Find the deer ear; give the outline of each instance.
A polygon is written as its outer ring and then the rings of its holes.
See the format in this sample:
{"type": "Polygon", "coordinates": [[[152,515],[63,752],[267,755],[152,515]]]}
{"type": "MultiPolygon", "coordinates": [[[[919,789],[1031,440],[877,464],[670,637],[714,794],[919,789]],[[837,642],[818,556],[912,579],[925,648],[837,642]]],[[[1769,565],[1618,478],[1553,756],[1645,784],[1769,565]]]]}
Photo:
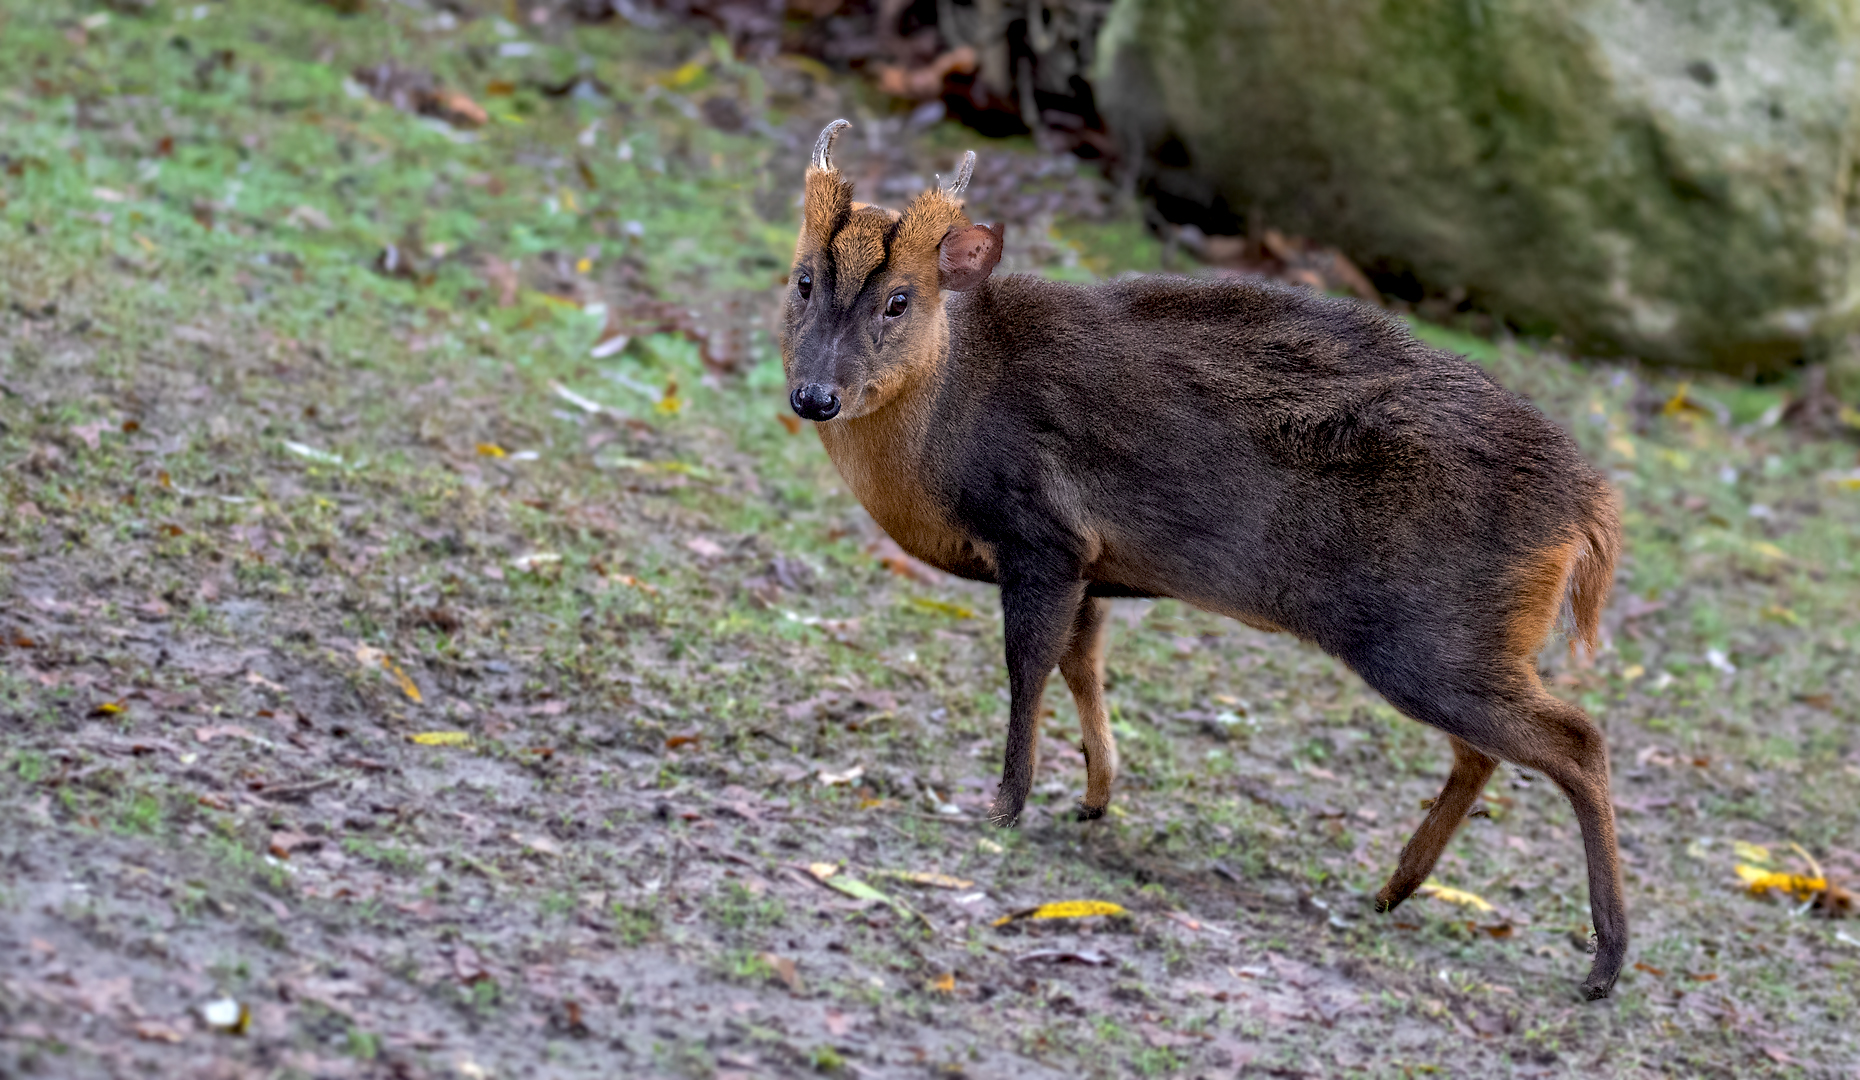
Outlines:
{"type": "Polygon", "coordinates": [[[988,277],[1001,258],[1004,235],[1004,225],[998,223],[991,225],[975,224],[964,226],[952,226],[941,241],[939,251],[939,288],[952,291],[966,291],[978,285],[988,277]]]}

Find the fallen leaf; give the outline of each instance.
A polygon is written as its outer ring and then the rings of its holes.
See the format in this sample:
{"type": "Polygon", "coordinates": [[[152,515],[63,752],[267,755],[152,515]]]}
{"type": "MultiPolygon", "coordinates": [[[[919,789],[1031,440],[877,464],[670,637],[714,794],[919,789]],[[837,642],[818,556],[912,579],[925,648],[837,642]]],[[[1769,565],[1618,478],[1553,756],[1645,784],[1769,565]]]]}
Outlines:
{"type": "Polygon", "coordinates": [[[357,662],[363,666],[375,666],[386,672],[408,698],[415,703],[422,703],[423,699],[418,687],[392,659],[381,650],[362,644],[355,647],[353,655],[357,662]]]}
{"type": "Polygon", "coordinates": [[[1039,962],[1066,963],[1077,963],[1089,966],[1104,966],[1112,962],[1107,954],[1094,950],[1062,950],[1051,949],[1034,951],[1014,957],[1016,963],[1039,962]]]}
{"type": "Polygon", "coordinates": [[[260,741],[258,737],[244,727],[236,725],[221,725],[194,729],[196,740],[202,743],[211,743],[214,739],[222,737],[235,737],[251,741],[260,741]]]}
{"type": "Polygon", "coordinates": [[[167,1025],[151,1021],[144,1021],[136,1024],[135,1029],[136,1036],[143,1041],[177,1043],[183,1042],[183,1035],[173,1028],[167,1025]]]}
{"type": "Polygon", "coordinates": [[[94,716],[111,716],[123,713],[125,709],[123,705],[112,701],[105,701],[94,706],[90,714],[94,716]]]}
{"type": "Polygon", "coordinates": [[[513,567],[524,572],[537,572],[542,567],[556,565],[562,563],[562,556],[556,553],[544,552],[533,552],[518,557],[512,560],[513,567]]]}
{"type": "Polygon", "coordinates": [[[909,600],[910,604],[921,609],[959,619],[969,619],[975,617],[975,611],[964,606],[926,597],[912,596],[909,600]]]}
{"type": "Polygon", "coordinates": [[[1478,895],[1458,889],[1428,883],[1422,885],[1416,890],[1417,894],[1431,897],[1450,903],[1470,907],[1482,913],[1490,913],[1496,909],[1491,904],[1478,895]]]}
{"type": "Polygon", "coordinates": [[[483,126],[489,118],[485,110],[465,94],[450,90],[439,90],[432,95],[431,108],[446,121],[461,126],[483,126]]]}
{"type": "Polygon", "coordinates": [[[759,954],[759,958],[770,967],[775,976],[788,986],[791,991],[798,993],[801,989],[801,982],[796,961],[793,959],[766,952],[759,954]]]}
{"type": "Polygon", "coordinates": [[[1778,546],[1767,541],[1758,541],[1751,544],[1751,549],[1769,559],[1785,562],[1791,559],[1787,552],[1778,546]]]}
{"type": "Polygon", "coordinates": [[[281,444],[287,451],[295,455],[317,463],[336,466],[344,466],[344,459],[338,455],[311,447],[301,443],[287,440],[281,444]]]}
{"type": "Polygon", "coordinates": [[[1050,903],[1012,913],[995,920],[992,925],[999,927],[1023,919],[1077,919],[1105,915],[1126,915],[1128,910],[1113,902],[1089,900],[1050,903]]]}
{"type": "Polygon", "coordinates": [[[872,876],[909,882],[915,884],[944,889],[965,889],[973,887],[973,881],[935,872],[892,870],[873,871],[872,876]]]}
{"type": "Polygon", "coordinates": [[[831,877],[820,879],[823,884],[855,899],[876,901],[891,906],[902,908],[903,905],[881,890],[855,877],[837,874],[831,877]]]}
{"type": "Polygon", "coordinates": [[[654,596],[658,594],[659,590],[656,586],[642,581],[631,575],[614,575],[611,580],[654,596]]]}
{"type": "Polygon", "coordinates": [[[321,847],[323,843],[321,839],[301,832],[289,831],[281,831],[273,834],[269,840],[268,850],[271,855],[280,859],[288,859],[297,848],[313,849],[321,847]]]}
{"type": "Polygon", "coordinates": [[[609,337],[605,337],[592,347],[589,356],[594,359],[605,359],[618,354],[624,350],[631,341],[631,335],[620,333],[609,337]]]}
{"type": "Polygon", "coordinates": [[[537,853],[553,857],[562,855],[562,849],[559,843],[550,837],[539,835],[523,835],[512,833],[511,838],[528,849],[537,853]]]}
{"type": "Polygon", "coordinates": [[[816,862],[807,866],[807,871],[820,883],[854,899],[878,902],[887,905],[903,917],[920,919],[928,926],[928,919],[908,905],[866,882],[850,875],[841,873],[838,864],[816,862]]]}
{"type": "Polygon", "coordinates": [[[1163,912],[1164,917],[1181,925],[1190,930],[1200,932],[1209,932],[1225,936],[1230,936],[1232,932],[1221,928],[1203,923],[1182,912],[1174,911],[1163,912]]]}
{"type": "Polygon", "coordinates": [[[818,781],[824,785],[831,786],[849,785],[864,775],[864,766],[854,766],[851,768],[838,773],[822,770],[817,775],[818,781]]]}
{"type": "Polygon", "coordinates": [[[722,556],[726,553],[724,548],[708,538],[699,536],[686,541],[685,547],[702,558],[717,558],[722,556]]]}
{"type": "Polygon", "coordinates": [[[592,414],[598,414],[607,411],[604,406],[582,395],[571,390],[559,382],[551,381],[550,386],[552,391],[555,395],[582,410],[592,414]]]}
{"type": "Polygon", "coordinates": [[[312,231],[328,231],[332,226],[332,222],[326,213],[312,206],[299,204],[285,215],[285,222],[299,228],[312,231]]]}
{"type": "Polygon", "coordinates": [[[280,694],[287,692],[286,688],[280,684],[273,681],[254,671],[248,670],[246,674],[246,680],[249,684],[280,694]]]}
{"type": "Polygon", "coordinates": [[[507,450],[494,443],[477,443],[476,448],[476,453],[481,456],[496,458],[503,458],[508,456],[507,450]]]}
{"type": "Polygon", "coordinates": [[[69,430],[82,441],[90,450],[97,450],[100,446],[100,434],[111,426],[106,421],[96,421],[88,424],[72,426],[69,430]]]}
{"type": "Polygon", "coordinates": [[[930,983],[930,988],[938,993],[953,994],[955,989],[955,982],[953,973],[945,973],[935,977],[930,983]]]}
{"type": "Polygon", "coordinates": [[[427,731],[408,736],[410,741],[420,745],[431,746],[447,746],[460,747],[469,746],[472,741],[469,733],[461,731],[427,731]]]}
{"type": "Polygon", "coordinates": [[[461,942],[455,947],[453,955],[453,974],[460,982],[469,985],[492,978],[475,948],[461,942]]]}
{"type": "Polygon", "coordinates": [[[1797,900],[1808,901],[1828,888],[1826,877],[1814,877],[1767,870],[1741,863],[1736,865],[1735,871],[1753,895],[1765,895],[1772,889],[1791,895],[1797,900]]]}

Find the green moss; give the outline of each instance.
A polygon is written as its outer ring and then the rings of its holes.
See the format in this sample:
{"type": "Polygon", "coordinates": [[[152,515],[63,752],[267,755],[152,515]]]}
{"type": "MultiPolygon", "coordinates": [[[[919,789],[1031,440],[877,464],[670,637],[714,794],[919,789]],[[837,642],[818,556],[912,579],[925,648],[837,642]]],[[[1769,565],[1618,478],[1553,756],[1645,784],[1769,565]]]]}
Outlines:
{"type": "Polygon", "coordinates": [[[1120,0],[1100,40],[1098,83],[1107,117],[1155,143],[1172,133],[1187,146],[1194,171],[1234,208],[1258,210],[1272,225],[1335,242],[1366,267],[1413,274],[1440,291],[1459,286],[1527,332],[1559,331],[1586,348],[1743,372],[1777,367],[1793,357],[1830,351],[1860,322],[1860,271],[1846,233],[1823,223],[1843,219],[1848,147],[1860,131],[1860,97],[1840,71],[1860,39],[1860,11],[1829,3],[1783,15],[1767,4],[1733,4],[1702,20],[1688,3],[1609,0],[1304,4],[1290,0],[1120,0]],[[1761,82],[1742,74],[1755,63],[1783,75],[1761,82]]]}

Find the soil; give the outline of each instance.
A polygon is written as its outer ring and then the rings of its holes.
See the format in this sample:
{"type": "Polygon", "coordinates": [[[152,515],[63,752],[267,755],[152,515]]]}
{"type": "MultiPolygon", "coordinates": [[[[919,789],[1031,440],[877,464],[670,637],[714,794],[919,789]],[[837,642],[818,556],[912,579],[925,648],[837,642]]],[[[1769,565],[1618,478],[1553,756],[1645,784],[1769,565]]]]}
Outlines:
{"type": "Polygon", "coordinates": [[[790,414],[770,332],[805,152],[826,118],[857,119],[841,150],[863,192],[896,205],[967,144],[981,147],[976,214],[1009,222],[1011,268],[1078,280],[1161,264],[1137,209],[1076,159],[935,124],[802,63],[740,63],[678,26],[522,26],[397,4],[360,13],[240,2],[75,18],[17,2],[0,6],[0,1012],[0,1075],[221,1077],[1860,1076],[1860,930],[1840,904],[1860,879],[1860,628],[1860,460],[1846,430],[1777,424],[1794,389],[1695,382],[1416,322],[1429,341],[1470,354],[1569,428],[1624,492],[1629,553],[1595,660],[1545,653],[1548,680],[1607,727],[1635,935],[1630,968],[1609,1002],[1579,1001],[1589,942],[1582,847],[1566,802],[1540,778],[1502,770],[1439,867],[1440,892],[1378,917],[1372,898],[1447,772],[1448,748],[1319,651],[1169,602],[1117,602],[1108,690],[1126,766],[1109,817],[1072,820],[1084,776],[1069,699],[1053,680],[1037,795],[1017,831],[986,825],[1007,694],[995,592],[914,564],[879,533],[790,414]],[[341,75],[391,58],[486,113],[401,111],[341,75]],[[1752,893],[1737,865],[1822,877],[1807,900],[1752,893]],[[1083,899],[1122,909],[1081,918],[1028,917],[1039,905],[1083,899]]]}

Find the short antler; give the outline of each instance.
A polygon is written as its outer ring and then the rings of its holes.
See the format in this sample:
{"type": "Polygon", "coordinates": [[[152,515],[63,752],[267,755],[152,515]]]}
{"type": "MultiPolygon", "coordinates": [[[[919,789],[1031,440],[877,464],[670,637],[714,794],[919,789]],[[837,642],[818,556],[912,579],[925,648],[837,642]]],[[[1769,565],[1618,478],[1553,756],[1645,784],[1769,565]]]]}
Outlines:
{"type": "Polygon", "coordinates": [[[841,131],[851,126],[850,122],[844,119],[837,119],[825,127],[817,139],[810,163],[811,167],[824,171],[832,169],[830,154],[833,142],[841,131]]]}
{"type": "Polygon", "coordinates": [[[943,193],[952,198],[961,195],[969,185],[972,175],[976,159],[975,151],[966,151],[955,177],[950,183],[941,186],[943,193]]]}

